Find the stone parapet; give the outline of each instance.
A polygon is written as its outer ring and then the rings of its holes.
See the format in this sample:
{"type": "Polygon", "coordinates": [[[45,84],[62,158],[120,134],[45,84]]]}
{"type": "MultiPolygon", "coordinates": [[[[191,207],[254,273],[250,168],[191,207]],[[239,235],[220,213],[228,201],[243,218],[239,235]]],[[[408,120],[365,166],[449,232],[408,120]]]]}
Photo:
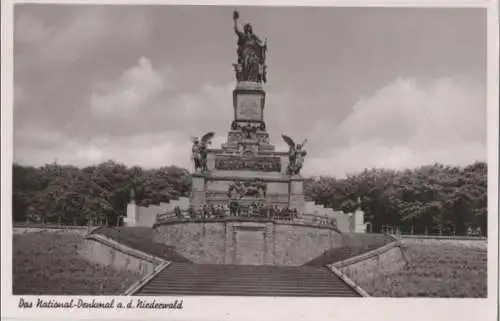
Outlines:
{"type": "Polygon", "coordinates": [[[83,244],[79,249],[79,254],[83,257],[92,262],[106,266],[110,266],[118,270],[128,271],[142,275],[150,274],[156,266],[164,262],[164,260],[129,247],[101,235],[87,235],[83,244]]]}

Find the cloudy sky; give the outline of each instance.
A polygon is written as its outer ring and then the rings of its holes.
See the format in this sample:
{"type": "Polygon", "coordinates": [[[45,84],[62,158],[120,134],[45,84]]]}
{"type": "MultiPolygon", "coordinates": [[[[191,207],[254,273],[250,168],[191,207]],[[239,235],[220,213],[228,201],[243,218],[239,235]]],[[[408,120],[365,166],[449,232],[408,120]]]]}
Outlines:
{"type": "MultiPolygon", "coordinates": [[[[479,160],[486,160],[486,11],[479,9],[344,8],[296,8],[242,7],[240,11],[241,22],[253,22],[255,34],[268,39],[268,79],[265,118],[273,142],[279,149],[286,148],[279,135],[284,132],[297,140],[308,139],[304,174],[328,174],[340,176],[369,167],[402,168],[437,162],[462,165],[479,160]]],[[[112,159],[130,165],[153,167],[173,164],[190,168],[190,137],[214,130],[218,135],[214,142],[218,145],[225,140],[232,118],[232,90],[235,84],[232,64],[236,59],[236,38],[232,29],[232,7],[39,5],[24,4],[15,6],[14,37],[14,159],[21,164],[39,165],[52,162],[82,166],[112,159]]]]}

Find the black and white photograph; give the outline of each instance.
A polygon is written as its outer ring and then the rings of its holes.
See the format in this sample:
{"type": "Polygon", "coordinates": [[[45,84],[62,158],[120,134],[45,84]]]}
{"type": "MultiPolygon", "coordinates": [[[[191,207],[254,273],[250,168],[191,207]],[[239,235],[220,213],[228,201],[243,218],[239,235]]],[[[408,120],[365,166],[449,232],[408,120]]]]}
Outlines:
{"type": "MultiPolygon", "coordinates": [[[[141,309],[181,311],[197,299],[301,300],[354,300],[352,305],[373,299],[473,299],[492,303],[498,292],[498,136],[498,113],[489,96],[498,92],[498,68],[491,78],[488,7],[330,6],[185,5],[162,3],[11,3],[11,67],[3,71],[12,82],[10,106],[2,104],[2,155],[8,145],[11,153],[2,158],[2,252],[8,240],[8,273],[4,274],[16,308],[121,309],[121,302],[98,298],[129,297],[139,318],[141,309]],[[8,122],[11,138],[3,136],[8,122]]],[[[495,306],[479,319],[488,320],[495,306]]],[[[442,318],[457,319],[450,310],[442,318]]],[[[2,43],[8,40],[3,28],[2,43]]]]}

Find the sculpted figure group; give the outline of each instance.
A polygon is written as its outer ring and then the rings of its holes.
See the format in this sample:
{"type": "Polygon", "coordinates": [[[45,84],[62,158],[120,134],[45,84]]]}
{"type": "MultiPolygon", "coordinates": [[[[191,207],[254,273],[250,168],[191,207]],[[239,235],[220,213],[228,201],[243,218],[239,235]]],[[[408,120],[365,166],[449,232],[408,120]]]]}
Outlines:
{"type": "MultiPolygon", "coordinates": [[[[199,220],[203,221],[205,220],[226,218],[235,216],[242,217],[265,218],[278,221],[294,221],[299,219],[300,213],[295,209],[291,209],[287,207],[282,207],[275,205],[265,204],[261,202],[253,202],[248,205],[242,205],[236,200],[231,200],[222,204],[203,204],[200,208],[195,208],[191,206],[186,210],[182,210],[177,206],[174,208],[173,213],[168,213],[162,220],[179,219],[189,219],[197,221],[199,220]]],[[[318,216],[313,218],[311,223],[316,225],[329,226],[337,226],[336,219],[330,219],[318,216]]],[[[302,217],[301,221],[304,222],[302,217]]]]}
{"type": "Polygon", "coordinates": [[[258,179],[253,179],[255,180],[242,182],[243,181],[237,181],[230,185],[228,191],[228,197],[231,199],[240,199],[245,196],[254,197],[265,197],[266,193],[267,187],[265,183],[258,179]]]}
{"type": "MultiPolygon", "coordinates": [[[[215,132],[209,132],[202,136],[201,139],[195,138],[192,139],[193,143],[192,150],[192,159],[194,163],[195,172],[200,172],[202,173],[207,171],[207,155],[208,147],[211,143],[211,139],[215,136],[215,132]]],[[[289,163],[287,169],[287,174],[292,175],[298,175],[303,166],[304,160],[307,153],[303,148],[307,140],[304,140],[301,144],[297,144],[288,136],[282,135],[283,140],[289,145],[289,163]]]]}
{"type": "Polygon", "coordinates": [[[286,207],[282,208],[275,205],[265,205],[260,202],[253,202],[249,205],[243,206],[234,200],[227,203],[215,205],[213,204],[205,204],[198,208],[189,207],[187,211],[187,217],[182,212],[177,206],[174,210],[174,216],[178,218],[183,219],[188,217],[194,220],[201,220],[218,219],[237,216],[242,217],[265,218],[280,221],[292,221],[298,218],[299,214],[296,209],[290,209],[286,207]]]}

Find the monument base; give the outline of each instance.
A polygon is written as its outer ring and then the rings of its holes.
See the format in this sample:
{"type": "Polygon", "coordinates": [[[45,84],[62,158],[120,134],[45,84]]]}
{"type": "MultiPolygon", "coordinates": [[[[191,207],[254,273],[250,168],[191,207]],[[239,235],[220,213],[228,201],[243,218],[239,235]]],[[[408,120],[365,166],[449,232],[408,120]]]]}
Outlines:
{"type": "Polygon", "coordinates": [[[304,213],[305,207],[305,197],[303,191],[303,185],[304,179],[298,175],[291,177],[290,182],[290,193],[289,208],[291,209],[295,209],[300,213],[304,213]]]}
{"type": "Polygon", "coordinates": [[[190,200],[190,205],[194,208],[201,208],[206,202],[206,194],[205,189],[206,191],[205,182],[205,177],[201,174],[196,173],[192,175],[192,186],[190,200]]]}

